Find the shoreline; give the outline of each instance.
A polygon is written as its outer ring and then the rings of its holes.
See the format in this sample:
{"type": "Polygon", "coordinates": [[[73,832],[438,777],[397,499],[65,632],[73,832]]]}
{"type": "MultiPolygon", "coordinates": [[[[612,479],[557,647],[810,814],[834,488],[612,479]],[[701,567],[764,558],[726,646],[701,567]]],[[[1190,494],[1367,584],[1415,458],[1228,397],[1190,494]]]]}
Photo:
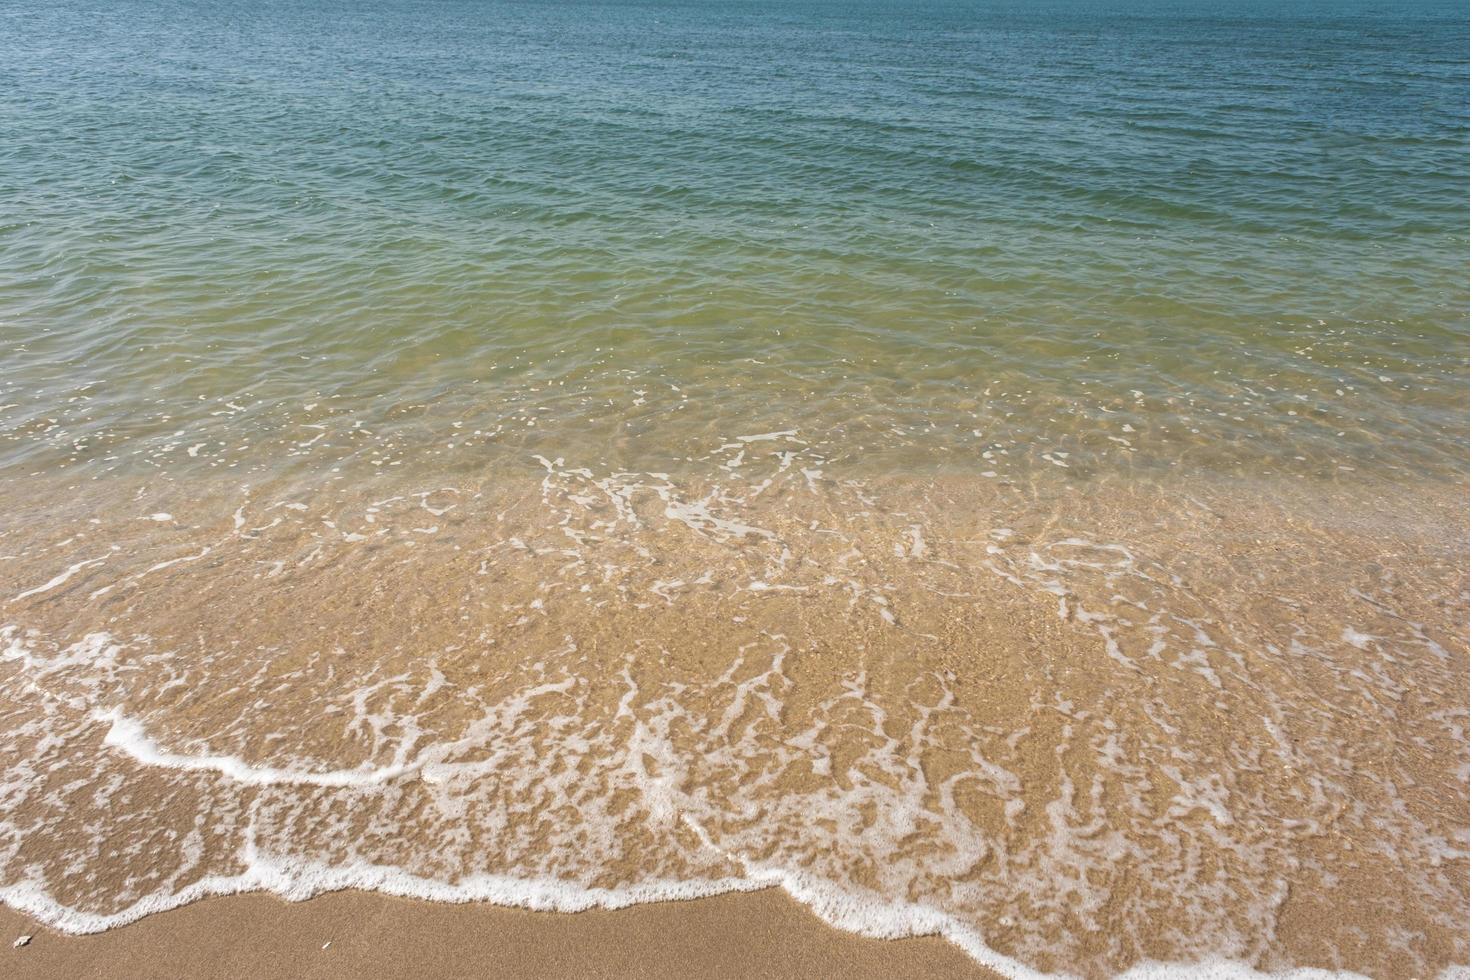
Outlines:
{"type": "MultiPolygon", "coordinates": [[[[995,488],[982,481],[820,482],[747,450],[771,478],[723,489],[557,468],[539,483],[428,489],[377,486],[323,498],[260,490],[191,504],[154,490],[76,516],[65,541],[13,532],[0,594],[14,597],[17,624],[0,632],[0,678],[13,693],[14,852],[2,896],[71,931],[112,910],[199,896],[199,902],[108,933],[152,939],[56,942],[56,953],[18,960],[40,976],[82,976],[91,962],[191,947],[230,935],[227,952],[293,941],[322,924],[432,907],[416,930],[447,950],[475,944],[504,909],[430,904],[450,897],[504,901],[496,883],[541,878],[621,883],[661,912],[513,912],[507,935],[527,936],[522,921],[577,923],[521,942],[532,967],[483,961],[484,973],[556,973],[542,947],[606,958],[609,940],[587,923],[653,920],[636,944],[682,975],[710,972],[663,938],[704,929],[695,945],[738,948],[741,935],[773,937],[772,964],[807,961],[791,950],[876,942],[826,925],[884,935],[935,928],[942,916],[964,970],[1120,972],[1244,977],[1304,964],[1409,979],[1460,963],[1457,877],[1439,842],[1454,836],[1456,738],[1442,704],[1460,690],[1458,512],[1439,491],[1388,501],[1186,485],[1107,495],[995,488]],[[905,903],[845,909],[790,888],[819,918],[724,897],[730,926],[682,910],[710,905],[666,883],[759,880],[778,867],[905,903]],[[329,888],[384,888],[343,920],[271,896],[204,898],[255,883],[295,900],[329,888]],[[1196,890],[1195,856],[1218,863],[1210,888],[1196,890]],[[66,921],[23,899],[30,886],[53,898],[66,921]],[[1350,791],[1360,808],[1340,813],[1330,803],[1350,791]],[[811,918],[805,933],[771,924],[811,918]],[[1403,898],[1385,917],[1385,887],[1403,898]]],[[[407,935],[383,934],[361,956],[425,958],[407,935]]],[[[856,971],[813,964],[798,975],[856,971]]]]}
{"type": "Polygon", "coordinates": [[[834,929],[778,888],[575,913],[529,911],[481,903],[448,904],[356,891],[331,892],[297,903],[262,892],[210,897],[97,934],[71,935],[54,931],[29,915],[0,905],[6,974],[23,978],[181,976],[194,978],[375,976],[379,977],[476,976],[517,977],[785,977],[838,976],[884,980],[896,976],[990,980],[1000,976],[974,962],[960,949],[938,936],[885,940],[864,937],[834,929]],[[10,946],[21,935],[33,936],[27,946],[10,946]]]}

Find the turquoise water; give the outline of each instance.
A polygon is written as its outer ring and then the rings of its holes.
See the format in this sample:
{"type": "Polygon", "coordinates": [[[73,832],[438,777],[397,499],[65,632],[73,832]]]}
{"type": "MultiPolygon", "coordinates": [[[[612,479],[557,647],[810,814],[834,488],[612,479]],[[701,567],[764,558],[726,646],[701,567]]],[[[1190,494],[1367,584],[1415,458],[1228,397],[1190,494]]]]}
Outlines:
{"type": "Polygon", "coordinates": [[[1077,472],[1181,466],[1206,472],[1463,475],[1470,459],[1464,403],[1470,328],[1470,17],[1459,3],[1042,3],[35,3],[19,0],[0,10],[0,337],[0,465],[16,473],[75,467],[92,476],[135,465],[293,467],[309,474],[369,455],[343,441],[353,422],[397,445],[395,459],[452,468],[552,454],[675,468],[720,434],[797,428],[858,469],[987,468],[1061,450],[1077,472]],[[331,438],[295,453],[316,431],[331,438]]]}

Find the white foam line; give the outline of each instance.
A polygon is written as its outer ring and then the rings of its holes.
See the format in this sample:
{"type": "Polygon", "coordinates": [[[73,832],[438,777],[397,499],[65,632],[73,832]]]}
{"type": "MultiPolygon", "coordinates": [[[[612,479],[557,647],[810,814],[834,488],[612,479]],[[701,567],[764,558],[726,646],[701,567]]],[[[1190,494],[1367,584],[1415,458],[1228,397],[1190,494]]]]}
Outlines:
{"type": "Polygon", "coordinates": [[[52,579],[44,584],[16,595],[10,602],[15,602],[53,589],[63,584],[79,571],[88,567],[104,563],[106,559],[106,555],[98,558],[79,562],[72,565],[52,579]]]}
{"type": "Polygon", "coordinates": [[[421,758],[388,766],[314,772],[251,765],[233,755],[189,755],[169,752],[148,736],[141,722],[126,716],[119,707],[107,712],[93,712],[93,719],[111,724],[103,743],[119,750],[141,764],[167,767],[180,770],[217,772],[240,783],[259,786],[272,785],[306,785],[322,787],[354,787],[379,785],[420,769],[426,762],[421,758]]]}
{"type": "Polygon", "coordinates": [[[195,561],[208,555],[213,549],[209,546],[205,546],[199,554],[183,556],[161,562],[154,565],[142,572],[137,577],[167,568],[180,563],[195,561]]]}
{"type": "MultiPolygon", "coordinates": [[[[882,902],[855,895],[804,871],[762,866],[719,848],[687,813],[683,821],[705,845],[743,868],[747,877],[741,880],[780,888],[834,928],[878,939],[895,939],[934,935],[944,938],[981,965],[1013,980],[1038,980],[1067,974],[1044,974],[987,946],[978,930],[938,910],[905,902],[882,902]]],[[[1187,980],[1255,980],[1265,977],[1292,980],[1367,980],[1359,973],[1312,968],[1299,968],[1267,974],[1241,962],[1215,958],[1192,963],[1141,962],[1117,976],[1122,980],[1161,980],[1166,977],[1187,980]]],[[[1451,966],[1440,975],[1445,980],[1461,980],[1463,967],[1451,966]]]]}
{"type": "Polygon", "coordinates": [[[266,891],[289,901],[303,901],[324,893],[353,889],[407,898],[450,903],[482,902],[537,911],[576,912],[594,908],[615,909],[654,902],[688,900],[731,892],[762,890],[766,884],[731,878],[699,882],[658,880],[615,889],[582,886],[549,878],[523,879],[505,875],[474,874],[452,883],[417,876],[399,869],[363,863],[338,868],[310,861],[269,858],[248,846],[241,851],[246,870],[236,876],[207,876],[173,894],[151,896],[113,914],[87,913],[58,902],[35,878],[0,888],[0,903],[28,914],[54,929],[71,934],[94,934],[209,897],[266,891]]]}
{"type": "MultiPolygon", "coordinates": [[[[251,839],[239,851],[245,870],[233,876],[208,876],[174,893],[150,895],[115,913],[97,914],[70,907],[53,898],[35,869],[25,879],[0,887],[0,902],[65,933],[98,933],[211,896],[266,891],[296,902],[327,892],[356,889],[409,898],[450,903],[478,901],[533,910],[571,912],[594,908],[617,909],[643,903],[691,899],[732,892],[753,892],[777,886],[831,926],[855,934],[888,939],[927,935],[942,936],[978,963],[1014,980],[1031,980],[1047,976],[987,946],[979,930],[935,908],[854,892],[803,870],[760,864],[719,847],[688,812],[682,819],[706,847],[743,870],[743,876],[691,881],[657,880],[619,888],[592,887],[545,877],[475,874],[450,882],[422,877],[397,868],[364,863],[339,866],[260,853],[251,839]]],[[[165,751],[120,707],[91,716],[111,726],[103,741],[141,763],[187,770],[218,772],[243,784],[357,787],[383,783],[424,767],[424,757],[390,766],[314,772],[251,766],[230,755],[186,755],[165,751]]],[[[1213,959],[1192,963],[1140,963],[1120,975],[1125,980],[1256,980],[1265,976],[1287,980],[1344,980],[1362,975],[1307,967],[1267,974],[1240,962],[1213,959]]],[[[1464,980],[1470,973],[1462,964],[1441,971],[1443,980],[1464,980]]],[[[25,655],[25,649],[13,640],[5,659],[25,655]]],[[[88,651],[107,640],[104,634],[89,637],[88,651]]]]}
{"type": "MultiPolygon", "coordinates": [[[[690,900],[734,892],[756,892],[777,886],[834,928],[870,937],[890,939],[935,935],[946,939],[982,965],[1012,980],[1040,980],[1048,976],[986,946],[976,930],[937,910],[899,902],[876,903],[851,894],[804,872],[752,866],[742,860],[747,878],[722,878],[701,882],[658,880],[617,888],[589,887],[545,877],[521,878],[506,875],[474,874],[452,883],[421,877],[395,868],[365,863],[334,867],[317,862],[264,855],[248,842],[240,854],[246,870],[235,876],[207,876],[173,894],[149,896],[111,915],[85,912],[59,903],[35,877],[0,888],[0,902],[60,931],[73,934],[99,933],[209,897],[264,891],[289,901],[303,901],[325,893],[353,889],[406,898],[456,904],[479,902],[538,911],[576,912],[594,908],[613,910],[654,902],[690,900]]],[[[1363,975],[1308,967],[1266,974],[1243,963],[1218,959],[1189,963],[1141,963],[1119,975],[1122,980],[1261,980],[1349,980],[1363,975]]],[[[1464,967],[1455,965],[1440,973],[1442,980],[1459,980],[1467,975],[1464,967]]],[[[686,816],[686,823],[704,836],[686,816]]]]}
{"type": "MultiPolygon", "coordinates": [[[[364,863],[342,866],[262,855],[249,840],[240,852],[245,871],[235,876],[208,876],[172,894],[148,896],[115,914],[88,913],[57,902],[34,872],[27,879],[0,888],[0,901],[60,931],[77,934],[101,932],[211,896],[266,891],[296,902],[327,892],[355,889],[408,898],[451,903],[478,901],[539,911],[575,912],[591,908],[617,909],[643,903],[693,899],[731,892],[751,892],[777,886],[834,928],[861,935],[889,939],[931,935],[944,937],[978,963],[1014,980],[1038,980],[1045,975],[987,946],[978,930],[937,909],[853,893],[805,871],[762,865],[719,847],[687,812],[682,819],[707,848],[742,868],[745,876],[698,881],[659,880],[613,889],[584,886],[551,878],[474,874],[452,883],[421,877],[400,869],[364,863]]],[[[422,759],[385,767],[311,773],[271,767],[254,767],[233,756],[211,755],[192,756],[164,751],[145,732],[142,725],[118,709],[92,716],[111,725],[104,741],[142,763],[187,770],[219,772],[243,784],[352,787],[380,784],[425,766],[422,759]]],[[[1160,980],[1164,978],[1231,980],[1272,977],[1288,980],[1347,980],[1360,974],[1304,968],[1266,975],[1242,963],[1220,959],[1189,963],[1142,963],[1120,975],[1127,980],[1160,980]]],[[[1458,965],[1441,972],[1445,980],[1470,976],[1458,965]]]]}

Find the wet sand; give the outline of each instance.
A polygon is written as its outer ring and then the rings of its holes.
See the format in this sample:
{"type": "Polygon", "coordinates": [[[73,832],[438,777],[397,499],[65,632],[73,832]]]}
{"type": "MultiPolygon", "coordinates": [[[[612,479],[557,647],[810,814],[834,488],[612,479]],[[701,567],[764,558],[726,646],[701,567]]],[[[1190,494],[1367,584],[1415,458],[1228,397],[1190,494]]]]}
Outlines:
{"type": "Polygon", "coordinates": [[[843,977],[855,980],[919,976],[938,979],[995,977],[949,943],[933,937],[888,941],[869,939],[831,929],[778,889],[572,915],[530,912],[481,904],[441,905],[357,892],[339,892],[296,904],[257,894],[206,900],[97,935],[69,936],[45,929],[28,917],[0,906],[4,964],[0,973],[18,980],[157,977],[224,978],[321,977],[709,977],[843,977]],[[25,948],[10,947],[16,936],[34,936],[25,948]]]}
{"type": "Polygon", "coordinates": [[[1409,980],[1467,961],[1467,827],[1465,520],[1457,487],[1369,492],[1327,484],[1114,480],[993,485],[983,478],[861,480],[823,475],[811,449],[775,436],[723,448],[746,476],[699,480],[544,464],[543,472],[460,486],[253,486],[190,498],[164,483],[17,499],[0,578],[8,622],[0,627],[0,900],[68,933],[104,933],[105,940],[56,940],[59,976],[96,968],[146,976],[160,949],[183,958],[160,974],[193,976],[225,936],[230,972],[257,976],[355,936],[371,972],[470,963],[493,975],[722,975],[947,975],[947,967],[872,960],[926,947],[955,964],[1101,977],[1164,962],[1188,978],[1220,959],[1270,972],[1313,966],[1409,980]],[[836,933],[892,936],[945,932],[956,944],[877,944],[836,933]],[[564,912],[639,904],[644,911],[550,916],[494,910],[480,903],[564,912]],[[275,897],[194,900],[243,892],[327,901],[287,906],[275,897]],[[665,902],[763,888],[762,897],[665,902]],[[344,888],[401,896],[342,898],[344,888]]]}

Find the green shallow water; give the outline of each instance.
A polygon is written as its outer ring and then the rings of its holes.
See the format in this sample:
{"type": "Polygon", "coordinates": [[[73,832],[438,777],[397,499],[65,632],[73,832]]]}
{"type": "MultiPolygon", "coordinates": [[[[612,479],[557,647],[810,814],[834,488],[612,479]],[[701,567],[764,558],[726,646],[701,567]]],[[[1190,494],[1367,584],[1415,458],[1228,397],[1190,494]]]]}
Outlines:
{"type": "Polygon", "coordinates": [[[1082,473],[1181,467],[1214,473],[1460,478],[1470,466],[1464,398],[1470,343],[1470,19],[1460,5],[1422,1],[1389,9],[1362,4],[773,4],[315,3],[21,3],[1,11],[0,270],[0,468],[14,475],[66,468],[88,478],[136,467],[304,473],[395,464],[461,470],[544,455],[622,467],[679,469],[734,435],[794,429],[851,470],[1001,472],[1054,463],[1082,473]]]}

